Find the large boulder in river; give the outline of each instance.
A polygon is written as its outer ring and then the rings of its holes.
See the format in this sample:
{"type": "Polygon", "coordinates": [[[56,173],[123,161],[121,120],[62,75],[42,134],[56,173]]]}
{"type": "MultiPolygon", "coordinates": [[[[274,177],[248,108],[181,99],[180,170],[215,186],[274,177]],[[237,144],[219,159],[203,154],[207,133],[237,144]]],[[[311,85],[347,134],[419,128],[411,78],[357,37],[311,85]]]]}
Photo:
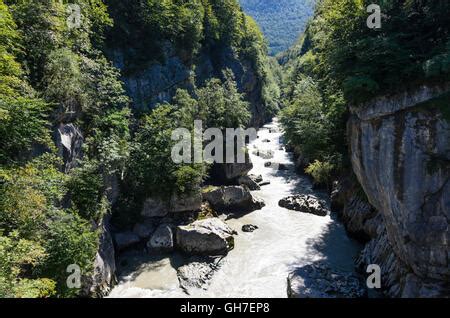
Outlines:
{"type": "Polygon", "coordinates": [[[279,201],[279,206],[287,209],[316,215],[321,216],[327,216],[329,211],[327,205],[324,201],[313,195],[305,195],[296,195],[287,197],[279,201]]]}
{"type": "Polygon", "coordinates": [[[266,205],[262,200],[254,198],[250,191],[247,187],[243,186],[229,186],[227,187],[214,188],[210,190],[203,193],[203,198],[210,203],[213,208],[217,211],[222,212],[236,212],[245,213],[254,211],[262,208],[266,205]]]}
{"type": "Polygon", "coordinates": [[[287,291],[289,298],[361,298],[366,296],[367,292],[358,278],[352,274],[341,273],[330,269],[330,268],[322,264],[312,264],[297,269],[290,274],[287,280],[288,284],[287,291]]]}
{"type": "Polygon", "coordinates": [[[200,220],[185,226],[181,226],[177,227],[176,234],[177,247],[189,255],[226,255],[234,246],[234,240],[233,235],[235,232],[225,223],[218,218],[209,218],[211,219],[200,220]]]}
{"type": "Polygon", "coordinates": [[[252,179],[252,180],[258,184],[262,182],[263,182],[263,178],[262,175],[257,175],[251,174],[247,176],[252,179]]]}
{"type": "Polygon", "coordinates": [[[248,233],[250,233],[255,231],[260,228],[259,227],[255,225],[249,224],[247,224],[242,226],[242,231],[248,233]]]}
{"type": "Polygon", "coordinates": [[[174,246],[173,232],[171,226],[167,224],[161,224],[156,230],[153,234],[150,239],[147,243],[147,249],[149,253],[161,253],[170,252],[173,250],[174,246]]]}

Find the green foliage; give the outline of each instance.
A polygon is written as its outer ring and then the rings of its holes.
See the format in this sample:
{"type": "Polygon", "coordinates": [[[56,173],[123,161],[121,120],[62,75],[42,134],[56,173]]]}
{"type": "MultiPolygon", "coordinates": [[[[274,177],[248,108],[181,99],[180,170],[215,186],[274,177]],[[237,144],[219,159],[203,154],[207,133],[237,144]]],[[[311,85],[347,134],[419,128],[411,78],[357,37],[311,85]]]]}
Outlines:
{"type": "Polygon", "coordinates": [[[48,56],[49,61],[46,65],[44,72],[43,82],[46,88],[45,91],[45,96],[48,101],[58,101],[61,108],[61,112],[66,113],[71,113],[78,112],[89,103],[84,89],[83,76],[80,70],[80,57],[67,48],[63,48],[50,52],[48,56]]]}
{"type": "Polygon", "coordinates": [[[80,0],[68,1],[81,5],[81,27],[70,29],[67,24],[67,1],[45,0],[0,0],[0,162],[0,295],[7,297],[76,297],[80,291],[66,288],[67,265],[76,264],[81,267],[83,275],[90,275],[98,243],[98,234],[95,229],[104,214],[112,210],[108,189],[112,180],[118,180],[122,196],[115,211],[121,211],[125,219],[131,219],[146,196],[159,194],[167,198],[175,193],[184,194],[197,191],[205,176],[208,166],[201,164],[175,164],[171,159],[172,141],[171,134],[175,128],[185,127],[191,130],[194,119],[202,119],[206,127],[245,127],[250,123],[251,115],[246,97],[262,101],[268,117],[276,111],[279,92],[275,76],[276,64],[266,58],[267,46],[257,24],[242,12],[237,0],[140,0],[124,1],[80,0]],[[216,78],[206,79],[200,88],[193,86],[191,91],[179,90],[171,104],[162,105],[136,121],[129,107],[130,100],[125,91],[120,73],[105,56],[103,52],[115,52],[116,45],[125,49],[125,72],[132,72],[156,61],[163,62],[168,45],[193,72],[199,56],[210,56],[216,78]],[[82,154],[66,174],[61,172],[62,162],[55,157],[56,150],[49,131],[62,124],[74,124],[83,135],[82,154]],[[251,77],[256,93],[236,82],[231,71],[224,69],[222,52],[245,67],[245,76],[251,77]]]}
{"type": "Polygon", "coordinates": [[[25,68],[30,78],[31,84],[35,87],[39,84],[43,76],[45,67],[50,60],[49,57],[50,52],[62,46],[66,29],[65,18],[66,15],[64,6],[59,1],[47,0],[40,0],[36,1],[32,0],[18,0],[16,1],[8,1],[9,6],[15,21],[21,32],[23,52],[20,56],[20,60],[24,62],[25,68]]]}
{"type": "Polygon", "coordinates": [[[128,157],[131,134],[129,130],[130,112],[128,108],[129,100],[124,91],[119,72],[97,50],[102,44],[103,32],[112,24],[102,0],[76,0],[82,10],[81,28],[68,30],[66,22],[67,15],[65,3],[53,0],[23,1],[8,0],[6,5],[0,0],[0,132],[2,136],[0,144],[0,223],[2,254],[0,274],[0,293],[6,297],[42,297],[57,296],[69,297],[78,295],[79,290],[68,290],[66,286],[66,265],[78,263],[84,276],[90,274],[98,243],[98,233],[92,229],[92,221],[97,222],[110,208],[105,196],[105,177],[118,173],[124,173],[125,163],[128,157]],[[77,169],[67,175],[60,172],[61,163],[52,156],[54,148],[49,129],[60,122],[72,122],[82,129],[85,139],[85,159],[80,162],[77,169]],[[72,209],[62,209],[62,202],[71,204],[72,209]],[[29,254],[27,248],[35,250],[36,254],[29,254]],[[17,260],[13,260],[12,255],[17,255],[17,260]],[[35,96],[42,96],[45,100],[40,99],[35,96]]]}
{"type": "Polygon", "coordinates": [[[446,81],[449,77],[449,40],[450,22],[448,15],[450,4],[446,1],[380,1],[382,15],[382,28],[377,30],[369,29],[366,25],[368,14],[365,9],[373,1],[365,0],[323,0],[318,3],[315,17],[308,25],[305,33],[295,47],[279,59],[284,66],[286,75],[283,79],[283,91],[285,108],[282,113],[282,121],[286,128],[288,140],[313,164],[307,169],[319,183],[326,183],[328,173],[338,170],[348,161],[345,136],[346,110],[348,104],[359,105],[377,96],[416,86],[424,81],[446,81]],[[304,90],[305,77],[311,78],[315,82],[316,91],[304,90]],[[299,86],[303,93],[298,95],[299,86]]]}
{"type": "Polygon", "coordinates": [[[126,64],[128,71],[133,71],[137,66],[150,62],[163,60],[163,45],[165,41],[169,41],[175,44],[176,48],[185,52],[188,56],[192,56],[200,46],[200,42],[203,36],[203,25],[204,9],[200,0],[167,0],[163,1],[155,0],[133,0],[125,2],[118,0],[109,0],[108,2],[112,16],[116,22],[115,27],[108,35],[114,39],[110,41],[113,45],[133,49],[126,51],[126,64]]]}
{"type": "MultiPolygon", "coordinates": [[[[267,58],[267,46],[264,38],[256,22],[242,11],[237,0],[133,0],[125,2],[118,0],[108,1],[115,25],[109,34],[108,44],[123,53],[123,71],[126,75],[137,73],[149,65],[156,63],[165,64],[167,56],[178,55],[186,66],[191,66],[194,72],[197,63],[202,63],[204,55],[210,56],[216,78],[220,77],[224,66],[224,56],[222,52],[231,53],[245,65],[250,62],[249,76],[256,76],[256,80],[261,83],[252,94],[262,101],[263,106],[266,111],[265,118],[270,119],[278,109],[277,97],[280,95],[273,74],[273,70],[267,58]]],[[[240,87],[241,92],[245,89],[240,87]]]]}
{"type": "Polygon", "coordinates": [[[203,180],[204,176],[204,170],[201,164],[197,164],[199,165],[189,166],[185,165],[180,167],[179,169],[175,171],[174,175],[176,180],[176,188],[178,192],[183,193],[188,193],[194,189],[198,188],[203,180]]]}
{"type": "Polygon", "coordinates": [[[134,138],[129,161],[124,179],[124,193],[119,204],[119,215],[115,216],[120,219],[122,224],[136,219],[132,211],[141,209],[139,205],[145,199],[151,196],[160,196],[167,200],[174,194],[188,194],[193,191],[197,191],[205,177],[208,166],[204,164],[175,164],[172,159],[172,149],[178,141],[172,140],[172,133],[179,128],[187,128],[193,134],[194,120],[203,120],[203,130],[211,127],[224,129],[231,128],[246,127],[250,119],[249,104],[245,102],[242,94],[238,92],[231,71],[225,71],[223,82],[218,79],[212,79],[206,82],[204,87],[194,89],[192,95],[186,90],[178,90],[171,104],[164,104],[157,107],[148,115],[144,116],[134,138]]]}
{"type": "Polygon", "coordinates": [[[129,169],[130,175],[129,179],[135,183],[134,188],[140,189],[147,194],[145,195],[156,194],[167,197],[176,192],[188,192],[193,189],[192,182],[193,177],[185,178],[185,176],[188,172],[191,176],[202,176],[202,167],[191,166],[191,170],[185,169],[179,172],[184,166],[175,164],[171,158],[171,151],[176,142],[172,140],[172,133],[175,129],[180,128],[179,123],[176,117],[176,110],[174,106],[170,105],[161,105],[154,110],[151,114],[145,117],[141,126],[137,133],[135,143],[131,157],[133,166],[129,169]],[[183,180],[187,181],[187,184],[183,184],[183,180]],[[198,170],[194,173],[192,169],[198,170]]]}
{"type": "Polygon", "coordinates": [[[17,43],[20,39],[19,33],[16,25],[7,7],[2,0],[0,3],[0,95],[11,96],[21,88],[24,84],[21,80],[22,71],[20,66],[17,62],[14,55],[17,51],[17,43]]]}

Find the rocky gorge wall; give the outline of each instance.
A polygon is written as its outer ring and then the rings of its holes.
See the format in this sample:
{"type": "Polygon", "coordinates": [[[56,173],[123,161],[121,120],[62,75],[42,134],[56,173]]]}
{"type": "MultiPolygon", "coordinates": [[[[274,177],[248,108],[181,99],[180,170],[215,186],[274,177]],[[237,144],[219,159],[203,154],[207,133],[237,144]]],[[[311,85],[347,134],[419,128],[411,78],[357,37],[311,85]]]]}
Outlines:
{"type": "MultiPolygon", "coordinates": [[[[159,103],[170,102],[176,92],[180,88],[191,90],[194,83],[201,86],[210,78],[222,78],[222,72],[226,69],[232,70],[239,90],[251,105],[252,120],[251,125],[257,127],[261,126],[271,117],[266,112],[262,95],[264,77],[258,75],[251,62],[240,57],[238,53],[231,47],[225,48],[214,54],[206,50],[200,51],[196,57],[184,57],[174,49],[172,45],[168,43],[164,48],[164,62],[153,62],[144,66],[137,71],[131,72],[123,72],[123,81],[128,94],[133,102],[133,108],[142,111],[149,110],[159,103]]],[[[125,49],[115,49],[110,54],[115,66],[124,71],[125,67],[125,49]]]]}
{"type": "Polygon", "coordinates": [[[450,106],[445,101],[435,102],[450,90],[449,84],[437,86],[425,86],[393,96],[382,97],[361,106],[351,108],[351,117],[348,123],[348,134],[353,170],[367,197],[350,191],[342,213],[348,230],[353,233],[361,234],[370,240],[361,255],[359,265],[363,268],[369,264],[379,264],[382,270],[382,287],[390,297],[431,297],[450,296],[450,250],[449,246],[450,236],[449,225],[450,217],[450,125],[444,115],[450,106]]]}

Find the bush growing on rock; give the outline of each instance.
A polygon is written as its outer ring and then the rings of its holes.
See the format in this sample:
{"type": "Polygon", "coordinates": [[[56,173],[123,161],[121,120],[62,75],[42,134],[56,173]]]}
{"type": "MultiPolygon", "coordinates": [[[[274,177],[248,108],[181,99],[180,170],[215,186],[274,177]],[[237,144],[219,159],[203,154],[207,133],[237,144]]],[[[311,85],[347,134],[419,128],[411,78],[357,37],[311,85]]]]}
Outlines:
{"type": "Polygon", "coordinates": [[[310,175],[311,175],[314,180],[314,183],[318,185],[323,185],[327,186],[331,184],[333,177],[333,173],[335,169],[335,166],[331,163],[327,161],[321,162],[323,161],[316,160],[306,168],[305,172],[310,175]]]}

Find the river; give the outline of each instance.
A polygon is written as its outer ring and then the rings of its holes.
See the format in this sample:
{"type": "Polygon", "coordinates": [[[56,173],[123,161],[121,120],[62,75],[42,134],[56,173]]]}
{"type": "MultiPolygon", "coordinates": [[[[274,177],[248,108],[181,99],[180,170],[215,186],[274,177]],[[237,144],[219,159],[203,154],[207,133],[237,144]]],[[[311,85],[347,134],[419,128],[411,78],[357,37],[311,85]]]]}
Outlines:
{"type": "MultiPolygon", "coordinates": [[[[235,238],[235,247],[222,262],[221,266],[214,275],[207,290],[200,289],[192,291],[190,296],[194,297],[287,298],[287,275],[296,267],[318,261],[324,261],[333,269],[345,272],[353,272],[355,258],[360,250],[360,246],[348,237],[342,225],[333,216],[321,217],[287,210],[278,206],[279,200],[292,194],[312,193],[326,198],[325,194],[313,190],[310,179],[294,172],[292,154],[285,151],[282,142],[282,134],[277,118],[275,120],[258,131],[259,138],[249,146],[254,167],[250,174],[261,175],[265,181],[271,181],[270,185],[263,186],[260,191],[253,191],[254,195],[263,199],[267,205],[262,209],[236,219],[230,219],[226,222],[239,233],[235,238]],[[286,164],[290,168],[284,171],[264,166],[267,161],[253,154],[254,149],[272,150],[274,154],[273,162],[286,164]],[[260,228],[252,233],[243,233],[240,228],[245,224],[255,224],[260,228]]],[[[183,256],[176,254],[169,257],[156,258],[135,253],[126,257],[119,283],[112,291],[108,297],[183,297],[187,296],[179,287],[175,268],[183,263],[183,256]]]]}

